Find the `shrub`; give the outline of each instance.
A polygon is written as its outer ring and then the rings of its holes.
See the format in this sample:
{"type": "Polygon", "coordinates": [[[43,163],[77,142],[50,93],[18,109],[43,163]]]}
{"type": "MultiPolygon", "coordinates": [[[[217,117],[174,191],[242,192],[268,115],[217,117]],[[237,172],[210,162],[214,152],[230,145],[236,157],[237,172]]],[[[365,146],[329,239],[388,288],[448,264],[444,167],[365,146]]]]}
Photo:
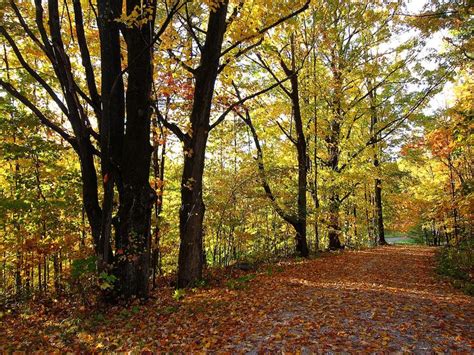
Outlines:
{"type": "Polygon", "coordinates": [[[472,242],[465,242],[455,247],[446,247],[439,250],[437,256],[437,272],[442,275],[452,278],[455,286],[461,289],[468,294],[474,295],[474,255],[472,242]]]}

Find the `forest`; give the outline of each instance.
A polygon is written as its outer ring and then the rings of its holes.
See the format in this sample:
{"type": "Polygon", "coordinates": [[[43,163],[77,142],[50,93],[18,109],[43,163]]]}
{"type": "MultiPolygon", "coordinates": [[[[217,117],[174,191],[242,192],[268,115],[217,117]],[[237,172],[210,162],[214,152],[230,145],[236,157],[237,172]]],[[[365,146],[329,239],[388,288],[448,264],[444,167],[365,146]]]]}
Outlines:
{"type": "Polygon", "coordinates": [[[473,71],[474,6],[470,0],[4,0],[0,1],[0,351],[78,351],[277,352],[390,351],[419,352],[473,351],[474,238],[473,71]]]}

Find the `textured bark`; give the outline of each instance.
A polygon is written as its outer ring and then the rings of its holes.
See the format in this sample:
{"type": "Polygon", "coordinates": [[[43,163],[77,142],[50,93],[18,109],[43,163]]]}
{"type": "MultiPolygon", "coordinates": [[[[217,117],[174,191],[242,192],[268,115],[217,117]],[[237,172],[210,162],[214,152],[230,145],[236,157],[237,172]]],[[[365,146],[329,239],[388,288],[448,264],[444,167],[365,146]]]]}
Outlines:
{"type": "Polygon", "coordinates": [[[113,256],[111,248],[112,218],[114,194],[114,187],[119,176],[118,166],[121,162],[121,153],[120,148],[123,144],[124,124],[124,86],[121,73],[120,26],[114,19],[120,16],[122,9],[122,1],[100,0],[98,4],[98,19],[101,48],[101,82],[102,104],[102,114],[99,121],[101,156],[101,167],[104,195],[102,203],[101,236],[98,246],[99,270],[110,272],[113,256]]]}
{"type": "MultiPolygon", "coordinates": [[[[153,44],[169,24],[177,9],[177,2],[172,6],[156,37],[152,38],[154,25],[153,20],[139,26],[126,27],[115,20],[123,14],[123,0],[97,0],[99,34],[101,50],[101,89],[99,95],[84,28],[81,0],[73,0],[75,31],[88,93],[81,88],[72,69],[70,59],[62,38],[64,32],[63,17],[59,10],[58,0],[47,0],[47,13],[43,7],[44,1],[35,0],[35,32],[30,27],[13,1],[12,7],[26,35],[42,50],[49,61],[61,90],[60,95],[27,62],[13,39],[4,27],[0,25],[0,32],[6,39],[22,67],[43,88],[67,119],[74,135],[68,133],[53,121],[37,105],[8,82],[0,80],[0,85],[32,111],[44,125],[58,134],[73,147],[79,157],[82,179],[84,211],[91,227],[100,272],[114,273],[117,278],[115,294],[127,298],[133,295],[145,297],[148,290],[151,208],[156,195],[148,182],[151,152],[150,139],[150,98],[152,78],[152,54],[153,44]],[[96,157],[100,157],[100,165],[104,196],[100,207],[96,157]],[[126,69],[122,68],[121,31],[125,40],[128,58],[126,69]],[[88,106],[93,108],[99,127],[99,132],[94,131],[88,116],[88,106]],[[114,216],[114,197],[118,192],[119,198],[118,215],[114,216]],[[127,89],[126,96],[122,76],[128,71],[127,89]],[[115,227],[115,250],[112,250],[112,226],[115,227]],[[94,138],[99,148],[91,142],[94,138]],[[125,112],[127,117],[125,126],[125,112]]],[[[126,7],[128,15],[138,6],[157,7],[156,1],[127,0],[126,7]]],[[[45,260],[42,275],[47,280],[47,264],[45,260]]]]}
{"type": "MultiPolygon", "coordinates": [[[[149,287],[151,239],[151,214],[156,195],[149,182],[152,148],[150,142],[152,69],[152,49],[149,45],[152,40],[152,23],[139,27],[134,26],[123,30],[125,40],[127,45],[128,66],[128,77],[126,95],[126,130],[123,139],[123,145],[118,143],[121,139],[120,132],[116,132],[112,124],[110,141],[117,144],[111,144],[111,157],[118,155],[120,176],[117,182],[120,203],[116,225],[116,237],[115,244],[116,250],[115,273],[118,277],[117,290],[120,296],[127,298],[132,296],[147,297],[149,287]]],[[[127,13],[131,12],[135,7],[143,5],[141,0],[127,0],[127,13]]]]}
{"type": "Polygon", "coordinates": [[[195,88],[193,105],[190,119],[192,132],[184,137],[184,163],[181,186],[180,233],[180,244],[178,266],[178,279],[177,284],[178,288],[189,287],[202,278],[203,258],[203,222],[205,210],[202,194],[202,188],[206,146],[209,132],[211,105],[219,66],[219,62],[226,25],[226,20],[228,1],[221,2],[217,10],[210,12],[205,43],[202,49],[200,64],[195,74],[195,88]]]}

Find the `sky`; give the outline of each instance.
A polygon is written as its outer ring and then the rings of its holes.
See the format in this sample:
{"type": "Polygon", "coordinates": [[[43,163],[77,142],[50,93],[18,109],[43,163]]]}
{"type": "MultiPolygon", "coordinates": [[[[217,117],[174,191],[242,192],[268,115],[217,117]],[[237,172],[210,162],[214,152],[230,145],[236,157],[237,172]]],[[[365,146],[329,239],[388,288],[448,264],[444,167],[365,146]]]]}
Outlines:
{"type": "MultiPolygon", "coordinates": [[[[424,114],[429,114],[450,105],[454,99],[454,94],[453,90],[454,86],[452,82],[447,82],[444,86],[442,91],[431,98],[429,105],[424,110],[424,114]]],[[[445,31],[439,31],[431,36],[431,37],[426,43],[426,51],[433,49],[439,52],[443,51],[445,45],[443,39],[447,34],[445,31]]],[[[413,14],[419,13],[429,1],[430,0],[409,0],[406,2],[408,13],[413,14]]],[[[426,69],[435,69],[435,64],[429,61],[425,61],[422,63],[426,69]]]]}

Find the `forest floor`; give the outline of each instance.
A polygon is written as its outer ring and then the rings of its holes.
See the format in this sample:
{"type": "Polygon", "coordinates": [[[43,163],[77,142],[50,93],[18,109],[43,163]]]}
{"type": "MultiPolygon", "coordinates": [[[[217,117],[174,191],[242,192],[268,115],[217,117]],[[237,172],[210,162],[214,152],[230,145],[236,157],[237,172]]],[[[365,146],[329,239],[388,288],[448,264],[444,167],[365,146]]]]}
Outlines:
{"type": "Polygon", "coordinates": [[[75,306],[36,306],[26,313],[4,316],[0,326],[0,349],[97,351],[116,350],[146,350],[232,352],[260,352],[289,351],[314,352],[357,351],[367,352],[382,351],[439,352],[454,351],[470,353],[474,351],[474,306],[472,298],[461,293],[435,274],[434,248],[414,246],[390,246],[360,251],[347,251],[309,260],[297,260],[264,267],[253,273],[242,273],[221,279],[217,284],[173,295],[172,287],[162,287],[153,294],[153,298],[144,304],[86,309],[75,306]]]}

